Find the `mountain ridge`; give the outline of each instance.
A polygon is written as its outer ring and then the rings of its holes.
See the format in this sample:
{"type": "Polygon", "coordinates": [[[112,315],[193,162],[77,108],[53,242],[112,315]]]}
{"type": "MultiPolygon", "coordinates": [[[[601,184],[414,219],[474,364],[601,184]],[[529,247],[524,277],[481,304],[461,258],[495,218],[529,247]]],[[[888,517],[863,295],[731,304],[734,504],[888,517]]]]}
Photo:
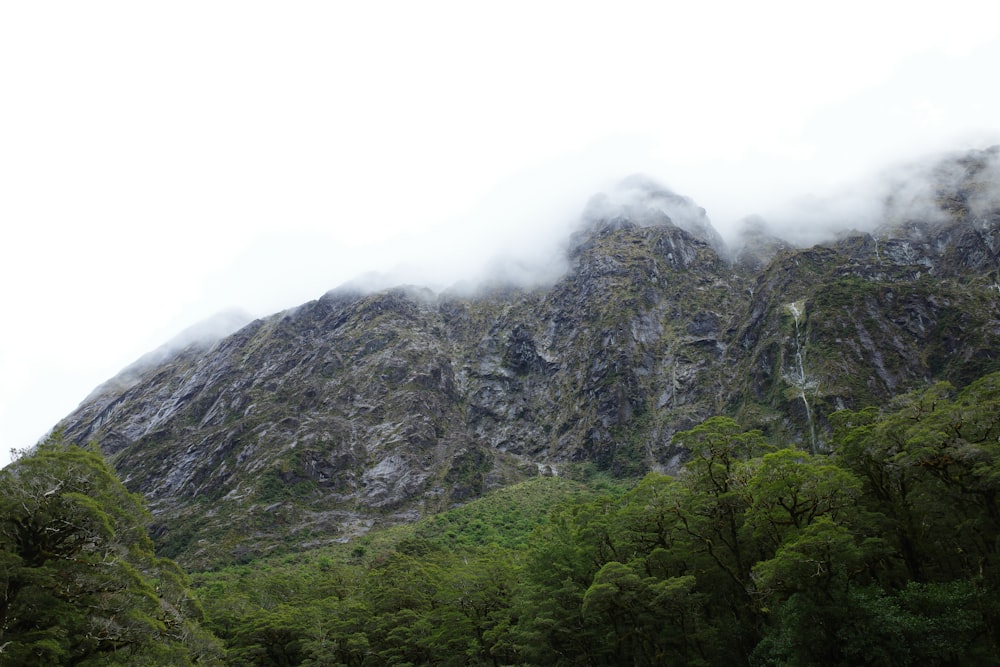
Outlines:
{"type": "Polygon", "coordinates": [[[135,383],[89,398],[59,426],[74,441],[98,440],[130,489],[144,493],[157,520],[153,535],[166,554],[195,565],[253,557],[283,544],[309,544],[348,539],[379,525],[412,520],[534,475],[569,473],[590,466],[623,476],[676,469],[684,455],[671,436],[719,413],[734,416],[777,440],[821,452],[832,411],[879,403],[898,393],[942,378],[960,386],[1000,365],[1000,287],[1000,211],[995,194],[997,149],[953,157],[937,170],[949,174],[930,200],[938,208],[921,219],[910,216],[915,207],[887,206],[885,224],[870,232],[852,232],[810,248],[794,248],[758,224],[741,247],[727,248],[696,204],[640,178],[628,180],[625,198],[592,200],[567,247],[567,273],[550,287],[493,286],[474,295],[404,286],[368,293],[352,288],[334,289],[316,300],[250,323],[208,347],[191,346],[141,372],[135,383]],[[675,223],[664,207],[687,214],[684,226],[675,223]]]}

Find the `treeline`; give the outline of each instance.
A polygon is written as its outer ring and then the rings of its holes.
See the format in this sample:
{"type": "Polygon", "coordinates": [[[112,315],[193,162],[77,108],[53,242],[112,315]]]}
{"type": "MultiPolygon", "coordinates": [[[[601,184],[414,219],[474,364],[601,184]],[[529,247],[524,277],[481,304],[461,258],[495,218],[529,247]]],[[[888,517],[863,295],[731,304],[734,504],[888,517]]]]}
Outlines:
{"type": "Polygon", "coordinates": [[[945,384],[902,397],[884,408],[838,413],[829,456],[773,447],[759,431],[745,431],[729,418],[714,418],[676,438],[691,454],[679,476],[649,475],[627,490],[581,493],[543,513],[526,499],[546,486],[545,479],[520,487],[520,503],[491,503],[471,520],[468,507],[424,522],[399,539],[303,559],[275,560],[197,577],[211,629],[226,641],[230,665],[739,665],[995,665],[1000,655],[1000,507],[1000,375],[991,375],[956,394],[945,384]],[[495,530],[537,510],[541,518],[530,532],[495,530]]]}
{"type": "Polygon", "coordinates": [[[679,476],[650,475],[625,487],[612,480],[582,484],[559,478],[538,478],[410,526],[378,531],[352,543],[192,575],[195,599],[182,572],[152,553],[140,502],[121,487],[96,452],[52,443],[21,459],[0,474],[0,664],[163,665],[177,664],[282,665],[984,665],[1000,663],[1000,375],[995,373],[957,393],[945,384],[900,397],[888,406],[834,414],[830,455],[776,448],[761,432],[745,430],[729,418],[713,418],[676,438],[691,454],[679,476]]]}

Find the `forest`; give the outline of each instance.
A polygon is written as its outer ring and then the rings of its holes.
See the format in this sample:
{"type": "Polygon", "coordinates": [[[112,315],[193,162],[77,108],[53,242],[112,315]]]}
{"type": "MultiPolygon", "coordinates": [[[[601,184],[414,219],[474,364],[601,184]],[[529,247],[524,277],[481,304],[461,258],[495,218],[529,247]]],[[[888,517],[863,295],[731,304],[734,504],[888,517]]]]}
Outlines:
{"type": "Polygon", "coordinates": [[[830,439],[818,454],[777,445],[759,430],[747,430],[729,417],[714,417],[674,437],[689,455],[680,473],[621,480],[584,464],[557,477],[538,477],[409,525],[377,530],[355,540],[189,573],[154,552],[142,499],[128,492],[104,461],[97,445],[84,449],[51,438],[0,472],[0,658],[1,665],[673,665],[983,665],[1000,663],[1000,374],[991,374],[958,391],[943,382],[906,394],[883,406],[832,414],[830,439]]]}

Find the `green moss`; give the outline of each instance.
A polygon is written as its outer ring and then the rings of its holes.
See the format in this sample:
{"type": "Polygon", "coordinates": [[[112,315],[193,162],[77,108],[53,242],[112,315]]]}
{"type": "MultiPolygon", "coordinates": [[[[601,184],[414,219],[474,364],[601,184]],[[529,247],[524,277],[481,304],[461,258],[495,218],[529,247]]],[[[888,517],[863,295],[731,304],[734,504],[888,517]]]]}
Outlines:
{"type": "Polygon", "coordinates": [[[816,307],[824,310],[835,311],[839,309],[853,309],[860,303],[873,296],[879,295],[880,287],[876,284],[857,276],[848,276],[833,280],[823,285],[813,293],[812,300],[816,307]]]}

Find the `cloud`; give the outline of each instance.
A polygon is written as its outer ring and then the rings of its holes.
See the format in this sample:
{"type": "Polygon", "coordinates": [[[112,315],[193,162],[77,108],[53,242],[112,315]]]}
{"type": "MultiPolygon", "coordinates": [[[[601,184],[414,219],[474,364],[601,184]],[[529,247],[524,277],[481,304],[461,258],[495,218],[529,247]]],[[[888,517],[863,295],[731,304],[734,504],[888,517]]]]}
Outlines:
{"type": "Polygon", "coordinates": [[[634,174],[625,178],[608,191],[593,195],[581,215],[585,224],[622,217],[642,226],[672,224],[706,241],[722,254],[726,254],[726,246],[722,238],[712,225],[704,208],[700,207],[690,198],[674,192],[648,175],[634,174]]]}
{"type": "Polygon", "coordinates": [[[787,2],[670,5],[628,1],[611,9],[558,3],[488,10],[461,3],[375,5],[307,2],[290,8],[240,3],[172,3],[152,9],[133,2],[39,11],[30,3],[5,3],[0,10],[0,57],[21,65],[0,70],[6,96],[0,133],[0,208],[6,226],[0,276],[8,312],[23,314],[30,326],[8,326],[0,345],[0,436],[18,445],[47,428],[92,387],[185,327],[226,307],[241,306],[257,315],[294,306],[358,275],[369,274],[372,283],[413,282],[445,286],[457,281],[504,280],[522,284],[549,280],[561,270],[559,250],[594,192],[609,193],[627,174],[644,173],[695,203],[728,241],[746,215],[758,213],[778,232],[800,232],[802,243],[836,225],[860,225],[877,214],[866,194],[838,196],[882,164],[927,151],[990,145],[1000,106],[992,65],[1000,59],[995,23],[973,20],[983,5],[960,0],[946,11],[896,4],[849,3],[817,22],[813,9],[787,2]]]}
{"type": "Polygon", "coordinates": [[[970,215],[976,219],[996,211],[1000,204],[1000,144],[987,149],[944,154],[933,159],[903,163],[886,172],[883,197],[885,222],[891,224],[915,220],[934,222],[945,220],[955,215],[970,215]]]}

